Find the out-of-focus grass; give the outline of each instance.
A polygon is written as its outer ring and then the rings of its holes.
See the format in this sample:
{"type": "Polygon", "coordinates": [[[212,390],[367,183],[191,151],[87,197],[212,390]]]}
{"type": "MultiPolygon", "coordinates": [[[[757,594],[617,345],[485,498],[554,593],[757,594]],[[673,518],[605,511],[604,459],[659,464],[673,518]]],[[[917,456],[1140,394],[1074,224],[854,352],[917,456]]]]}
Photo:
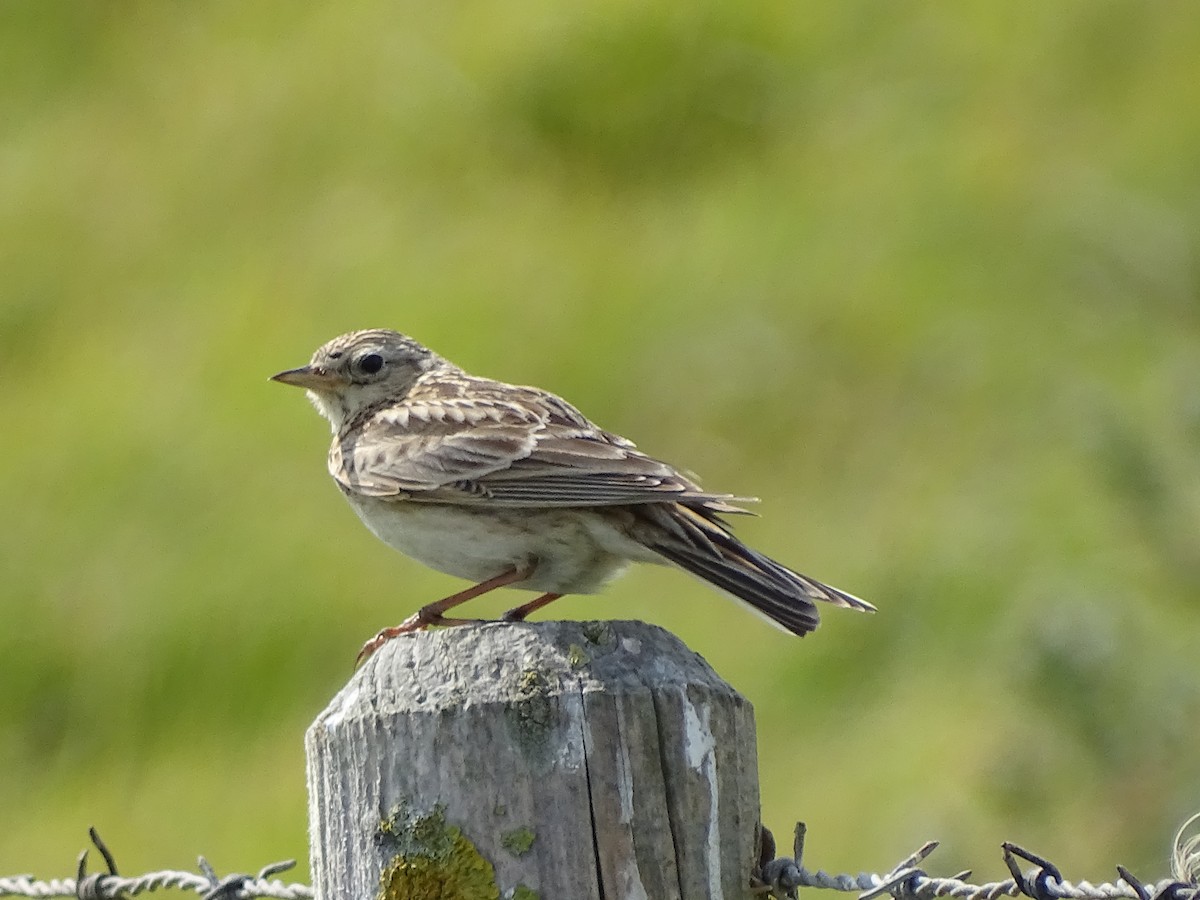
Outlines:
{"type": "Polygon", "coordinates": [[[1200,679],[1195,670],[1200,572],[1200,305],[1197,294],[1200,19],[1188,4],[1111,3],[930,9],[909,7],[525,2],[463,8],[367,3],[350,7],[9,4],[0,13],[0,418],[3,422],[0,547],[0,809],[0,872],[64,873],[93,822],[117,850],[124,871],[187,865],[199,851],[227,870],[306,853],[301,730],[345,678],[360,640],[456,585],[373,542],[323,474],[324,428],[299,397],[264,380],[340,331],[372,325],[404,329],[474,371],[557,389],[598,420],[722,489],[763,496],[762,518],[739,524],[749,540],[791,564],[876,601],[877,617],[829,613],[822,631],[803,643],[775,633],[701,585],[670,571],[637,571],[601,597],[562,600],[561,616],[648,618],[676,631],[757,705],[766,823],[785,835],[796,817],[810,822],[812,860],[828,868],[884,869],[928,836],[944,839],[939,866],[1001,875],[995,846],[1006,837],[1034,846],[1082,877],[1104,878],[1116,861],[1160,875],[1171,828],[1200,803],[1200,679]]]}

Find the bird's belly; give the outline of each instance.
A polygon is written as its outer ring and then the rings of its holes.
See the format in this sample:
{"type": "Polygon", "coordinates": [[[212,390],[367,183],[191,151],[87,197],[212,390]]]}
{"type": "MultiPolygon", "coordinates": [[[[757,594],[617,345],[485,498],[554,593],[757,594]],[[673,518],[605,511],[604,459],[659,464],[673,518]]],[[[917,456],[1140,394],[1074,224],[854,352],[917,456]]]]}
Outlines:
{"type": "Polygon", "coordinates": [[[391,547],[437,571],[479,583],[515,568],[534,568],[529,578],[511,586],[540,592],[589,593],[596,591],[625,568],[630,560],[647,552],[636,545],[625,547],[626,539],[595,512],[575,509],[497,509],[386,500],[352,495],[347,499],[370,531],[391,547]]]}

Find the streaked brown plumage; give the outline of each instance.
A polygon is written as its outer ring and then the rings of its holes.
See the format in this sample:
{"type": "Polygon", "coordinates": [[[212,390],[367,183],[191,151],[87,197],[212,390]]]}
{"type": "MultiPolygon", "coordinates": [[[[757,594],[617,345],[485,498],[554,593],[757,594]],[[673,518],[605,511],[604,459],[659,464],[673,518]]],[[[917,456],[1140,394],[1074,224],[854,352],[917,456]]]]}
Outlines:
{"type": "Polygon", "coordinates": [[[563,594],[594,592],[633,561],[675,564],[745,602],[784,629],[803,636],[819,622],[815,599],[858,610],[873,610],[869,603],[790,570],[739,542],[720,517],[743,512],[733,495],[709,493],[670,465],[639,452],[631,441],[595,426],[570,404],[550,392],[473,376],[404,335],[381,329],[344,334],[318,349],[307,366],[279,373],[273,379],[302,387],[333,427],[334,438],[328,459],[328,470],[365,524],[385,542],[436,569],[477,582],[478,586],[427,606],[400,626],[383,631],[363,649],[366,655],[391,636],[435,624],[457,624],[442,614],[466,599],[502,585],[543,592],[543,596],[506,614],[515,620],[563,594]]]}

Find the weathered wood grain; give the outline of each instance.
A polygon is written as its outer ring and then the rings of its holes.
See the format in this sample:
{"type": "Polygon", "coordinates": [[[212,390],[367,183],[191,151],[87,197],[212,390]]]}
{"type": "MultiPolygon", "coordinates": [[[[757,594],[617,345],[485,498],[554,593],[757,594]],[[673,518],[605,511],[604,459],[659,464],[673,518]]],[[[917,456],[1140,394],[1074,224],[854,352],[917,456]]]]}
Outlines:
{"type": "Polygon", "coordinates": [[[400,637],[378,651],[313,723],[306,737],[313,878],[323,900],[438,897],[579,900],[742,900],[747,894],[759,805],[753,713],[749,704],[677,639],[660,628],[636,622],[541,622],[467,626],[400,637]]]}

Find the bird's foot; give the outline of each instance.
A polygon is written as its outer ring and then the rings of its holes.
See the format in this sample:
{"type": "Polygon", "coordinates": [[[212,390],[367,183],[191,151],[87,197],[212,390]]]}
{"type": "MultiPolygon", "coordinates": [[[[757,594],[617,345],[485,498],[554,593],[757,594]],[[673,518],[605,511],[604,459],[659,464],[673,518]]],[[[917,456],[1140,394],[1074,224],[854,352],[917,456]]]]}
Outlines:
{"type": "Polygon", "coordinates": [[[564,595],[557,593],[547,593],[541,595],[533,600],[505,612],[501,617],[500,621],[507,622],[523,622],[528,615],[564,595]]]}
{"type": "Polygon", "coordinates": [[[432,626],[449,627],[476,624],[483,620],[446,617],[426,606],[398,625],[382,629],[362,646],[355,660],[354,669],[356,670],[382,646],[389,641],[401,635],[424,630],[432,626]]]}

